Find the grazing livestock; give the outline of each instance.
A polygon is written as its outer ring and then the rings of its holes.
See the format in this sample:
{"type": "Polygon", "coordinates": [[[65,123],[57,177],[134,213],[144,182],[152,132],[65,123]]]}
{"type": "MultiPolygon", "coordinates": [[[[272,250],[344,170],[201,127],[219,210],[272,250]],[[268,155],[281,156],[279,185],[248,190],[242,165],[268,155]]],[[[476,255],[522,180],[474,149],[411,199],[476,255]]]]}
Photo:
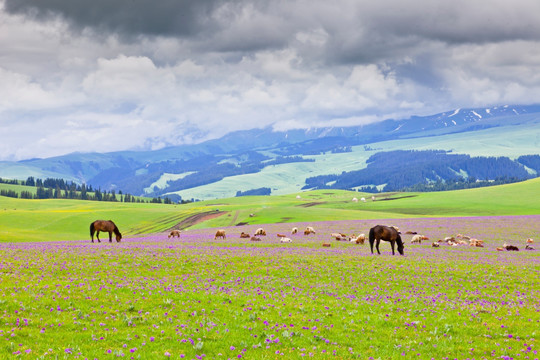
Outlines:
{"type": "Polygon", "coordinates": [[[365,203],[366,201],[367,200],[363,197],[359,200],[365,203]]]}
{"type": "Polygon", "coordinates": [[[408,231],[404,234],[416,235],[417,233],[418,232],[412,231],[408,231]]]}
{"type": "Polygon", "coordinates": [[[278,232],[277,237],[282,238],[282,237],[286,237],[287,236],[283,234],[279,234],[278,232]]]}
{"type": "Polygon", "coordinates": [[[527,244],[531,244],[535,242],[534,241],[532,238],[528,238],[526,241],[527,244]]]}
{"type": "Polygon", "coordinates": [[[250,241],[261,241],[261,238],[259,238],[254,236],[250,238],[250,241]]]}
{"type": "Polygon", "coordinates": [[[323,243],[322,246],[325,247],[331,247],[331,244],[329,243],[323,243]]]}
{"type": "Polygon", "coordinates": [[[357,204],[358,200],[355,196],[352,200],[352,202],[356,202],[357,204]]]}
{"type": "Polygon", "coordinates": [[[438,247],[436,248],[440,247],[440,246],[439,242],[432,242],[431,247],[438,247]]]}
{"type": "Polygon", "coordinates": [[[353,236],[350,241],[352,242],[356,242],[354,243],[359,244],[363,245],[365,241],[366,237],[365,234],[362,233],[356,237],[353,236]]]}
{"type": "Polygon", "coordinates": [[[223,239],[226,239],[226,235],[225,230],[221,229],[216,232],[214,240],[218,238],[219,237],[223,239]]]}
{"type": "Polygon", "coordinates": [[[506,250],[502,247],[497,247],[496,250],[499,251],[503,251],[506,250]]]}
{"type": "Polygon", "coordinates": [[[240,238],[248,238],[252,237],[247,233],[243,232],[240,234],[240,238]]]}
{"type": "Polygon", "coordinates": [[[534,248],[529,244],[527,244],[525,248],[525,250],[534,250],[534,248]]]}
{"type": "Polygon", "coordinates": [[[296,234],[298,232],[298,228],[297,227],[293,227],[291,231],[291,234],[296,234]]]}
{"type": "Polygon", "coordinates": [[[429,240],[429,237],[422,235],[416,235],[412,237],[411,242],[412,243],[417,243],[421,244],[421,241],[424,240],[429,240]]]}
{"type": "Polygon", "coordinates": [[[313,227],[308,226],[304,231],[304,235],[316,234],[314,233],[316,233],[313,227]]]}
{"type": "Polygon", "coordinates": [[[168,236],[169,240],[172,237],[178,237],[179,239],[180,235],[180,230],[172,230],[168,236]]]}
{"type": "Polygon", "coordinates": [[[483,242],[484,244],[483,240],[480,240],[475,238],[471,238],[469,241],[469,245],[471,246],[478,247],[484,247],[483,242]]]}
{"type": "Polygon", "coordinates": [[[94,233],[96,233],[97,242],[101,242],[99,238],[99,232],[101,231],[109,233],[109,242],[113,243],[112,242],[112,232],[114,232],[116,236],[116,241],[120,243],[122,236],[118,228],[113,221],[109,220],[97,220],[90,224],[90,232],[92,244],[94,241],[94,233]]]}
{"type": "Polygon", "coordinates": [[[266,232],[263,228],[259,228],[256,230],[254,235],[262,236],[266,236],[266,232]]]}
{"type": "Polygon", "coordinates": [[[281,243],[291,243],[292,241],[293,240],[287,237],[282,237],[280,240],[281,243]]]}
{"type": "Polygon", "coordinates": [[[334,237],[336,241],[348,241],[347,235],[346,234],[338,233],[333,233],[332,232],[331,237],[334,237]]]}
{"type": "Polygon", "coordinates": [[[507,251],[519,251],[519,248],[518,247],[513,245],[509,245],[505,243],[504,243],[502,247],[507,251]]]}
{"type": "Polygon", "coordinates": [[[400,254],[404,256],[404,245],[398,230],[394,227],[385,226],[381,225],[377,225],[371,228],[369,232],[369,239],[371,251],[373,255],[373,246],[375,242],[377,252],[380,255],[379,245],[381,240],[390,242],[392,250],[392,254],[395,255],[394,248],[394,244],[397,243],[397,249],[400,254]]]}

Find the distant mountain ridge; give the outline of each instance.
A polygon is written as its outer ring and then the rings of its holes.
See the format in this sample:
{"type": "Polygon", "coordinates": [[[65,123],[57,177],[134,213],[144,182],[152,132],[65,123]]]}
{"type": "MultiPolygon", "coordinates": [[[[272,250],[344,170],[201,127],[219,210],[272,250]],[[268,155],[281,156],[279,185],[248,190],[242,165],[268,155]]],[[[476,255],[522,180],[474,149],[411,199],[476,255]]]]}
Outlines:
{"type": "MultiPolygon", "coordinates": [[[[15,162],[0,162],[0,177],[25,179],[29,176],[40,178],[61,178],[91,185],[104,190],[120,190],[136,195],[160,196],[220,182],[226,178],[257,174],[273,166],[291,167],[287,164],[315,161],[313,155],[350,152],[360,145],[367,151],[381,141],[429,138],[438,136],[476,132],[480,130],[517,126],[538,126],[540,122],[540,104],[523,106],[519,105],[482,108],[458,109],[428,116],[416,116],[400,120],[391,119],[369,125],[345,127],[331,127],[277,131],[269,128],[246,130],[229,133],[218,139],[207,141],[199,144],[170,147],[152,151],[126,151],[107,153],[76,153],[45,159],[34,159],[15,162]],[[176,175],[166,182],[163,177],[167,174],[176,175]]],[[[325,170],[317,164],[317,175],[323,175],[325,170]]],[[[230,189],[232,195],[238,191],[244,192],[252,189],[230,189]]],[[[305,173],[304,180],[315,175],[305,173]]],[[[332,174],[334,170],[329,168],[328,175],[332,174]]],[[[306,186],[305,182],[297,188],[306,186]]],[[[534,137],[529,141],[538,141],[534,137]]],[[[274,187],[273,191],[280,190],[274,187]]]]}

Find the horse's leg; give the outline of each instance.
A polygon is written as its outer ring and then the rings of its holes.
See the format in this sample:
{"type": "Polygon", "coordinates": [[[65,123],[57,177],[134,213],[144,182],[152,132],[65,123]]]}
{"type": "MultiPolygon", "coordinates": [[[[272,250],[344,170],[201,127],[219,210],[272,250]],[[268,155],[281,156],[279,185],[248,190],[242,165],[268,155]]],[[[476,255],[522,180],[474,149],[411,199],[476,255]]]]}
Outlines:
{"type": "Polygon", "coordinates": [[[91,232],[91,242],[94,243],[94,234],[95,233],[91,232]]]}
{"type": "Polygon", "coordinates": [[[112,232],[111,231],[107,232],[109,233],[109,242],[112,243],[112,232]]]}
{"type": "Polygon", "coordinates": [[[380,255],[379,244],[380,246],[380,239],[376,239],[376,249],[379,255],[380,255]]]}
{"type": "Polygon", "coordinates": [[[97,237],[98,242],[101,242],[99,238],[99,231],[100,233],[99,229],[96,234],[96,239],[97,237]]]}
{"type": "Polygon", "coordinates": [[[395,255],[394,248],[394,244],[395,242],[394,241],[390,241],[392,252],[393,255],[395,255]]]}
{"type": "Polygon", "coordinates": [[[371,239],[369,240],[371,252],[373,255],[373,252],[374,240],[371,239]]]}

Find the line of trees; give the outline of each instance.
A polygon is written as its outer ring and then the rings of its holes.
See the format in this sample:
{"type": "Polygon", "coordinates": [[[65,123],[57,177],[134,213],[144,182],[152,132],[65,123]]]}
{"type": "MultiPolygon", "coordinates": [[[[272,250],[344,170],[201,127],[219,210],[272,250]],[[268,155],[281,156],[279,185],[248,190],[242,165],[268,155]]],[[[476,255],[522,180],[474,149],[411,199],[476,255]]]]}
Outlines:
{"type": "Polygon", "coordinates": [[[37,188],[35,193],[25,190],[18,192],[14,190],[0,190],[0,196],[25,199],[69,199],[99,201],[120,202],[143,203],[147,202],[152,203],[158,203],[173,204],[172,200],[168,198],[155,197],[147,200],[132,195],[128,193],[124,194],[120,190],[117,195],[116,190],[104,191],[100,189],[93,189],[91,185],[84,184],[80,185],[73,182],[69,183],[63,179],[58,179],[48,178],[44,180],[32,177],[28,177],[26,181],[22,180],[0,179],[0,183],[15,185],[33,186],[37,188]]]}

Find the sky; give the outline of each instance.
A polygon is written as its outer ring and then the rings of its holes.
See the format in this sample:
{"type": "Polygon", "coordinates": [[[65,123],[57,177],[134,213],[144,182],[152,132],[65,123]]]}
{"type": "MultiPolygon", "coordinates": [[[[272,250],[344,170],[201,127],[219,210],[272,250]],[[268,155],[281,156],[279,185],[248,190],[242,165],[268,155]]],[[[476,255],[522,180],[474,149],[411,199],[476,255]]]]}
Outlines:
{"type": "Polygon", "coordinates": [[[0,160],[16,161],[36,157],[46,158],[73,152],[107,152],[125,150],[148,150],[217,138],[231,131],[266,127],[281,130],[327,126],[354,126],[390,119],[405,119],[412,115],[429,115],[458,108],[540,103],[540,0],[332,0],[240,0],[234,1],[212,0],[0,0],[0,160]]]}

